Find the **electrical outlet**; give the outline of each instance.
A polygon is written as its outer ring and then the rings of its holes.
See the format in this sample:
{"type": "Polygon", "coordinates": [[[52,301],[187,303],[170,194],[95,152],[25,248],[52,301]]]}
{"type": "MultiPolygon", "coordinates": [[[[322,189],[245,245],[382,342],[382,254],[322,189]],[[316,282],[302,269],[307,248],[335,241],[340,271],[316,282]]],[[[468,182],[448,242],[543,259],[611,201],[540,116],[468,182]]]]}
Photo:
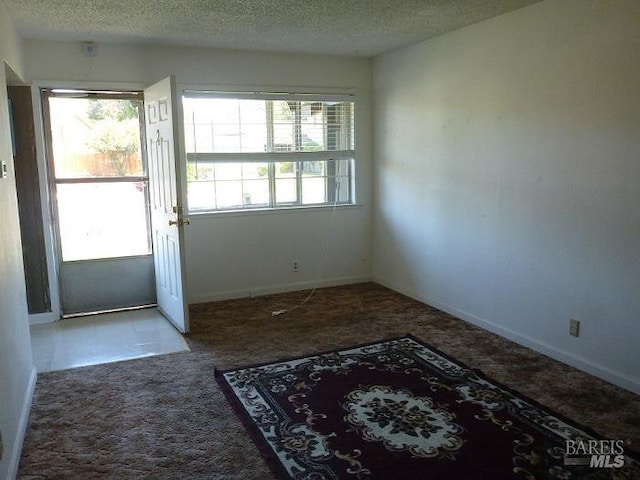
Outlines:
{"type": "Polygon", "coordinates": [[[579,337],[580,331],[580,320],[570,319],[570,323],[569,330],[570,335],[575,337],[579,337]]]}
{"type": "Polygon", "coordinates": [[[299,262],[296,260],[295,259],[292,263],[292,271],[294,272],[298,272],[299,270],[299,262]]]}

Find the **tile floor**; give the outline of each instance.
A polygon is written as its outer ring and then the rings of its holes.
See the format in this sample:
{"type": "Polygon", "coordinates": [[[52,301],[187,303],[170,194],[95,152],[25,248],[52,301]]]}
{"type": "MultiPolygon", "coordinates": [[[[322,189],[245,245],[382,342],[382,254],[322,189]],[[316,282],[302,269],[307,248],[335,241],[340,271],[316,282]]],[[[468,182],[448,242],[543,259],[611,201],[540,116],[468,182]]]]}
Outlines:
{"type": "Polygon", "coordinates": [[[112,362],[182,351],[188,351],[189,347],[181,334],[154,308],[95,315],[64,319],[54,323],[31,326],[32,349],[35,364],[38,372],[44,372],[112,362]]]}

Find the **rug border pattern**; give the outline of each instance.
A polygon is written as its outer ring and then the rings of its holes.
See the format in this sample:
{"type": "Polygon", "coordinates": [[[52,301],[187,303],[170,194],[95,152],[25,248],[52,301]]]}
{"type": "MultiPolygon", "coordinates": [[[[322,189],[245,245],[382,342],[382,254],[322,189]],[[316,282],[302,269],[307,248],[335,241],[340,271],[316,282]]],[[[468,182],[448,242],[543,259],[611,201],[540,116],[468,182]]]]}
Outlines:
{"type": "MultiPolygon", "coordinates": [[[[583,425],[559,413],[524,394],[490,377],[480,370],[470,367],[465,363],[454,358],[410,333],[403,335],[385,338],[379,340],[302,355],[282,358],[274,361],[261,362],[233,368],[215,369],[214,376],[233,410],[249,434],[254,444],[259,450],[276,476],[283,479],[291,479],[290,474],[266,440],[263,433],[238,398],[233,388],[225,378],[225,374],[234,371],[257,368],[284,363],[336,353],[359,349],[407,338],[426,348],[447,361],[452,363],[461,369],[467,370],[476,375],[478,379],[506,392],[523,402],[543,411],[549,416],[564,424],[566,429],[578,430],[580,432],[597,439],[605,439],[605,437],[599,434],[591,428],[583,425]]],[[[626,446],[624,455],[640,462],[640,455],[626,446]]]]}

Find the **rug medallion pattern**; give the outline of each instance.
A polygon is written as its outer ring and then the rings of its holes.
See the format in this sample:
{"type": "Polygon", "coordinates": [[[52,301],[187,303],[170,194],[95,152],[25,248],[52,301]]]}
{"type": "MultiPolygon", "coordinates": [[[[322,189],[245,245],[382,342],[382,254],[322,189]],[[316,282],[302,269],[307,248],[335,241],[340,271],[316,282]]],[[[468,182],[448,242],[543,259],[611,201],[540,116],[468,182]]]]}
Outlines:
{"type": "Polygon", "coordinates": [[[453,479],[552,478],[640,478],[640,461],[626,455],[623,467],[614,469],[592,468],[588,465],[566,465],[565,441],[597,439],[594,434],[563,419],[532,401],[518,395],[411,336],[400,338],[319,355],[216,373],[227,396],[251,431],[257,444],[271,461],[274,472],[282,477],[300,480],[347,479],[410,479],[433,478],[453,479]]]}

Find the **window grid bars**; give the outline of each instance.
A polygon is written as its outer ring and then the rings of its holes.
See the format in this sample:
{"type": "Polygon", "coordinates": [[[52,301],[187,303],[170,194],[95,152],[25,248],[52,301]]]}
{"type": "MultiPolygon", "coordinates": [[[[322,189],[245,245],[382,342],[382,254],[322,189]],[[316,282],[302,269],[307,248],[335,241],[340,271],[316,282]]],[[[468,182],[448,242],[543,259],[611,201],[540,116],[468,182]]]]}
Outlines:
{"type": "MultiPolygon", "coordinates": [[[[187,162],[195,164],[196,180],[200,178],[200,165],[206,163],[212,164],[212,180],[207,182],[213,185],[214,210],[254,208],[252,204],[246,202],[247,184],[245,168],[247,162],[267,163],[268,207],[305,205],[303,197],[305,162],[323,162],[323,174],[316,177],[323,178],[324,201],[311,204],[316,205],[339,203],[351,203],[353,196],[353,187],[354,131],[352,101],[345,101],[338,103],[311,100],[305,103],[312,117],[315,109],[322,112],[321,123],[313,121],[305,125],[309,128],[323,128],[323,147],[320,151],[304,150],[305,144],[303,130],[303,106],[301,101],[286,101],[287,109],[292,115],[283,122],[276,120],[274,114],[273,101],[265,101],[266,146],[264,152],[249,152],[241,153],[243,149],[243,115],[240,102],[236,104],[236,133],[229,132],[228,135],[238,136],[237,142],[240,152],[217,153],[187,153],[187,162]],[[290,202],[278,202],[277,197],[278,182],[277,173],[277,163],[292,162],[295,200],[290,202]],[[234,207],[221,207],[218,184],[226,181],[240,181],[241,204],[234,207]],[[274,127],[277,123],[285,127],[289,125],[292,129],[291,150],[277,151],[276,133],[274,127]],[[218,178],[218,170],[214,165],[228,162],[240,164],[240,178],[218,178]],[[343,180],[347,183],[347,196],[344,200],[340,198],[343,180]],[[341,164],[346,168],[346,174],[341,174],[341,164]]],[[[194,109],[191,116],[194,151],[198,152],[197,136],[198,126],[194,109]]],[[[211,118],[209,124],[211,150],[215,151],[215,124],[211,118]]],[[[223,128],[229,123],[217,123],[223,128]]],[[[253,121],[256,126],[262,123],[253,121]]]]}

